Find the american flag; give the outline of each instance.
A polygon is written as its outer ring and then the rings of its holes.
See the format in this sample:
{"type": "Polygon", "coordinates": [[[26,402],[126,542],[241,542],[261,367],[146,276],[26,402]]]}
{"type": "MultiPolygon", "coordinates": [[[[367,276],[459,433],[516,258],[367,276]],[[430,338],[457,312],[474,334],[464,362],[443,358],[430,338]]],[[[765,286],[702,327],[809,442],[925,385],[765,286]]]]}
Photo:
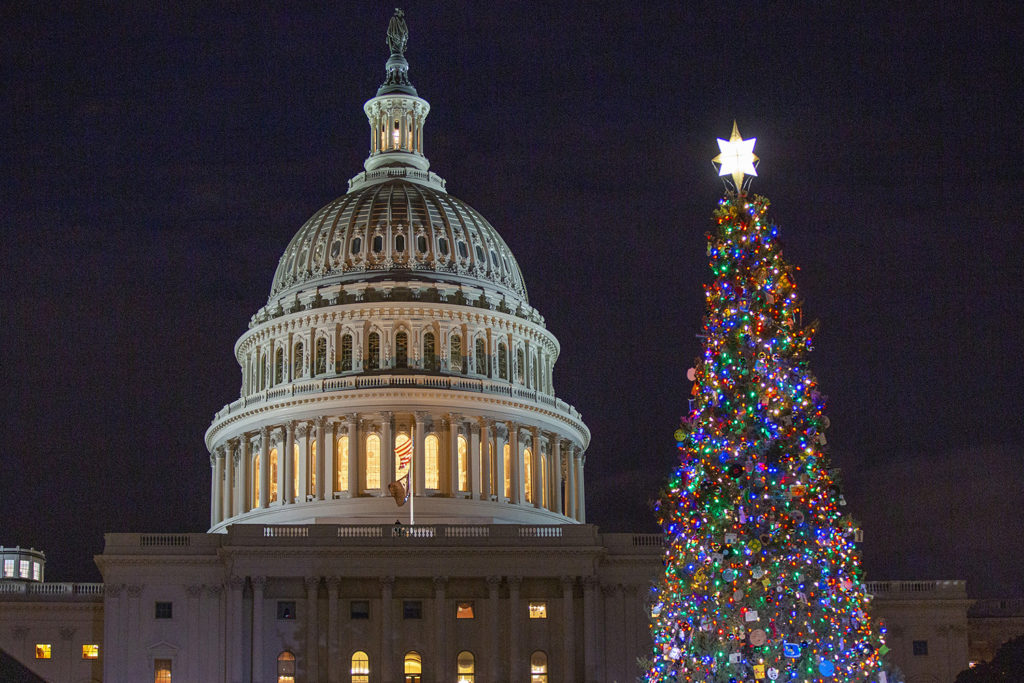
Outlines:
{"type": "Polygon", "coordinates": [[[399,470],[405,470],[409,465],[413,450],[413,442],[407,437],[399,437],[398,444],[395,449],[395,452],[399,460],[399,470]]]}

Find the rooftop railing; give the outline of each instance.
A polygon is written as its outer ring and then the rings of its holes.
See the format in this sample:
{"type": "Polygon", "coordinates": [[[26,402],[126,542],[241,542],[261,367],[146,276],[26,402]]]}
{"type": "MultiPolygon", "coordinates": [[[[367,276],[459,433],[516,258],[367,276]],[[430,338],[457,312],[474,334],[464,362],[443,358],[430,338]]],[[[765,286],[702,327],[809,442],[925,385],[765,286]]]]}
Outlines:
{"type": "Polygon", "coordinates": [[[42,583],[11,581],[0,581],[0,601],[7,599],[19,599],[23,600],[42,599],[78,599],[82,600],[101,599],[104,593],[104,583],[84,583],[52,582],[42,583]]]}
{"type": "Polygon", "coordinates": [[[939,598],[966,598],[966,582],[962,580],[935,580],[933,581],[872,581],[866,583],[867,591],[874,595],[892,596],[897,594],[939,598]]]}

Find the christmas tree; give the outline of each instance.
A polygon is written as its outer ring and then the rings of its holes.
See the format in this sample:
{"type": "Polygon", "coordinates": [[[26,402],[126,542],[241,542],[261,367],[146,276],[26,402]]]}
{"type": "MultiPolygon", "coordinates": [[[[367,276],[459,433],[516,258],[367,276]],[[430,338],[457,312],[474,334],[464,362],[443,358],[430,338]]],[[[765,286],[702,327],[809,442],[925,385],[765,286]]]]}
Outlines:
{"type": "Polygon", "coordinates": [[[869,597],[863,583],[854,522],[843,516],[838,476],[827,458],[825,400],[807,363],[817,323],[802,324],[802,304],[794,279],[794,267],[784,260],[777,227],[767,218],[768,200],[745,192],[744,175],[756,176],[753,140],[742,140],[734,123],[731,141],[720,140],[720,174],[734,179],[714,214],[717,230],[708,236],[707,251],[714,280],[705,287],[704,352],[687,375],[693,383],[690,411],[675,434],[681,458],[659,502],[657,511],[666,536],[665,575],[655,590],[651,613],[655,655],[647,674],[648,681],[883,681],[887,679],[880,664],[887,647],[867,616],[869,597]]]}

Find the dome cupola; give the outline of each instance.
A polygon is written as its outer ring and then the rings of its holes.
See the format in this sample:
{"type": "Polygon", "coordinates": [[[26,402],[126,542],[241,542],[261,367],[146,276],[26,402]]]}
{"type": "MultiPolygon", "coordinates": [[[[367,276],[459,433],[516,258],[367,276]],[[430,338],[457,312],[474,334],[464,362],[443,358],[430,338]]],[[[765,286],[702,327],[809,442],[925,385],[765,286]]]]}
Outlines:
{"type": "Polygon", "coordinates": [[[513,254],[494,227],[472,207],[447,193],[445,181],[432,171],[423,152],[423,125],[430,108],[410,83],[405,55],[409,35],[403,13],[397,9],[388,26],[386,80],[364,107],[371,130],[370,153],[363,170],[349,181],[348,192],[316,212],[289,241],[275,272],[269,298],[234,347],[242,376],[240,397],[217,413],[205,437],[211,456],[211,531],[220,531],[230,524],[389,523],[397,518],[436,524],[559,524],[584,522],[583,465],[590,434],[577,411],[554,394],[553,369],[560,345],[528,302],[525,284],[513,254]]]}

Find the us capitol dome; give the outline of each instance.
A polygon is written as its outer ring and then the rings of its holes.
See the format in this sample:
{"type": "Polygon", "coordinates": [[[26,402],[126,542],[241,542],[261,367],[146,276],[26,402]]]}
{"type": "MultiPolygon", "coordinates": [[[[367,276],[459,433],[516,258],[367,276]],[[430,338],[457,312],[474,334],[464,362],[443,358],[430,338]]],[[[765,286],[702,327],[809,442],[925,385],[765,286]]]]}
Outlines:
{"type": "Polygon", "coordinates": [[[385,82],[363,108],[369,122],[370,151],[363,170],[349,181],[347,193],[318,210],[295,234],[280,257],[266,305],[256,312],[234,349],[242,374],[240,398],[219,410],[205,436],[211,463],[211,533],[233,524],[382,524],[394,521],[435,524],[568,524],[585,522],[583,458],[591,436],[578,411],[555,396],[552,375],[560,345],[529,301],[519,266],[503,238],[480,213],[447,192],[445,180],[431,171],[424,150],[424,124],[430,108],[409,81],[404,32],[389,32],[385,82]]]}

